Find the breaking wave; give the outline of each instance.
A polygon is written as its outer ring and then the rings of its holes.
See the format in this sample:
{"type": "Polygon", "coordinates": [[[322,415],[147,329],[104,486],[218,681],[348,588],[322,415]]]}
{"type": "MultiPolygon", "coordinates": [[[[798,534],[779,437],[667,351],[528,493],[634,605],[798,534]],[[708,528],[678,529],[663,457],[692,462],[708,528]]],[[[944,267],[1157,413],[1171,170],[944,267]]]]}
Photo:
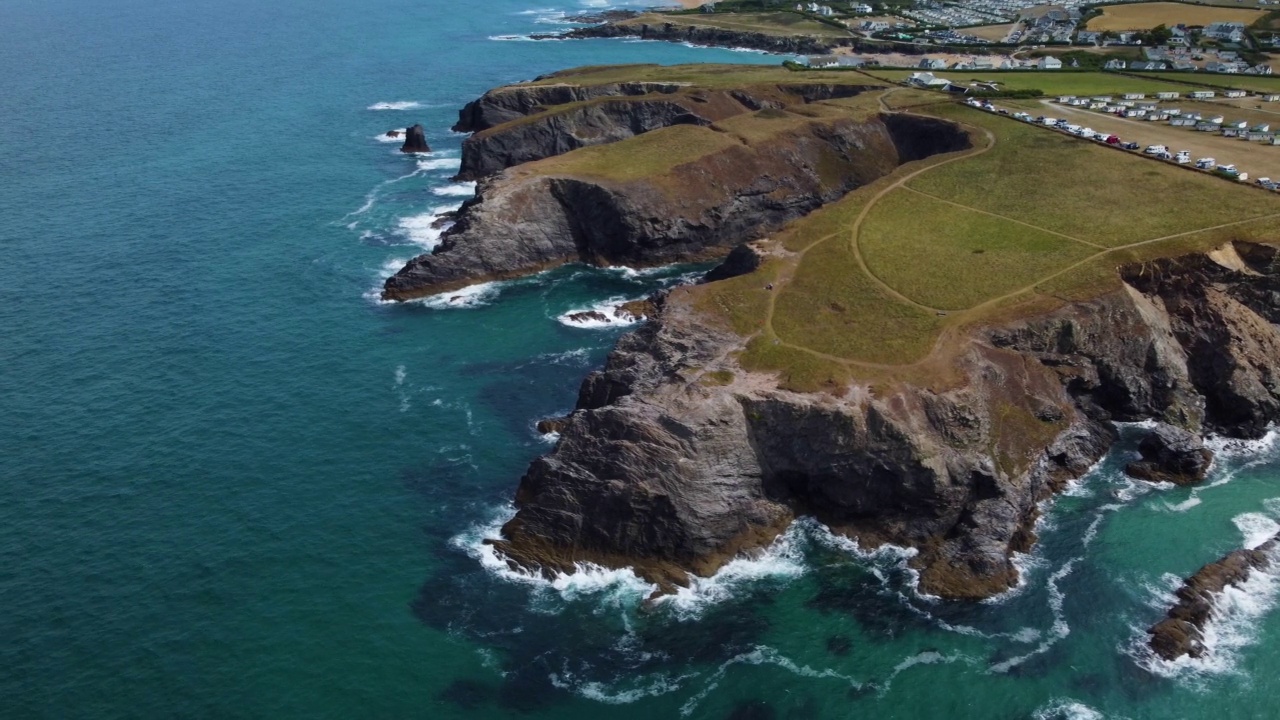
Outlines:
{"type": "Polygon", "coordinates": [[[377,102],[367,107],[367,110],[374,111],[401,111],[415,109],[419,109],[424,107],[422,103],[415,101],[392,101],[390,102],[377,102]]]}
{"type": "Polygon", "coordinates": [[[469,197],[475,194],[476,182],[464,182],[431,189],[431,192],[435,195],[445,197],[469,197]]]}
{"type": "Polygon", "coordinates": [[[586,307],[573,308],[557,316],[556,320],[565,326],[578,328],[595,329],[630,326],[637,324],[639,320],[629,314],[618,314],[618,305],[636,299],[617,296],[586,307]]]}

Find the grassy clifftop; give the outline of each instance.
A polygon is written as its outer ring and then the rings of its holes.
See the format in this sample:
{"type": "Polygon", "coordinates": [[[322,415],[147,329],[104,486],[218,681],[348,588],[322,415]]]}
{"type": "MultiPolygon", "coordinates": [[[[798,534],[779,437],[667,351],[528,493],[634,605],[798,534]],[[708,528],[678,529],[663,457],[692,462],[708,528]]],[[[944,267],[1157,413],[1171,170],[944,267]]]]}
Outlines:
{"type": "Polygon", "coordinates": [[[971,328],[1102,294],[1119,286],[1116,267],[1135,261],[1211,248],[1232,239],[1280,240],[1280,201],[1275,195],[948,102],[915,107],[911,112],[953,120],[971,129],[976,149],[912,163],[793,224],[759,245],[768,259],[757,273],[679,291],[677,297],[714,316],[748,340],[739,362],[748,369],[779,373],[788,388],[804,391],[843,387],[854,380],[901,379],[928,384],[946,382],[949,359],[963,344],[971,328]]]}

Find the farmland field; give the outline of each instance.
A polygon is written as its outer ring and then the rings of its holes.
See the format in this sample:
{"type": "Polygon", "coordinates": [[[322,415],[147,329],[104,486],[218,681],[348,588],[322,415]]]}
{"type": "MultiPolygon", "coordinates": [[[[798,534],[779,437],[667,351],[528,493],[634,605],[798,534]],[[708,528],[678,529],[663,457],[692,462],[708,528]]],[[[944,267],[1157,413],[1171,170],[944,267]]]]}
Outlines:
{"type": "Polygon", "coordinates": [[[1280,93],[1280,76],[1267,76],[1236,74],[1197,73],[1138,73],[1144,77],[1169,81],[1176,81],[1212,89],[1218,88],[1229,89],[1239,89],[1265,93],[1280,93]]]}
{"type": "Polygon", "coordinates": [[[1215,22],[1242,22],[1247,26],[1266,14],[1264,10],[1249,9],[1237,6],[1225,7],[1166,2],[1155,2],[1106,6],[1102,8],[1103,14],[1088,21],[1087,26],[1089,30],[1107,31],[1142,30],[1164,25],[1171,27],[1178,24],[1203,26],[1215,22]]]}

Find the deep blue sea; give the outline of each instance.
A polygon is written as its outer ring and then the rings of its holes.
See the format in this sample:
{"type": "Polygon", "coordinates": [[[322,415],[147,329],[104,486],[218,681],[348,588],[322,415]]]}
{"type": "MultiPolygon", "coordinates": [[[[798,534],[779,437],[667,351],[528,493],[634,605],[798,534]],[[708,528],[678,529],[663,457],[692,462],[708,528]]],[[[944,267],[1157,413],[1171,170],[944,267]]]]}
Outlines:
{"type": "Polygon", "coordinates": [[[1161,616],[1178,579],[1225,552],[1280,528],[1280,452],[1270,441],[1225,451],[1208,486],[1174,491],[1134,485],[1116,473],[1123,449],[1049,508],[1023,587],[989,604],[954,604],[917,596],[898,554],[864,555],[810,523],[799,523],[764,556],[743,560],[650,611],[638,608],[647,588],[625,572],[592,572],[546,584],[501,571],[479,541],[510,513],[508,502],[528,461],[550,448],[533,423],[571,407],[580,381],[626,328],[566,325],[564,314],[680,281],[695,268],[648,272],[573,268],[401,307],[374,300],[380,280],[439,237],[432,220],[472,191],[451,181],[462,139],[448,131],[461,105],[490,87],[570,66],[620,62],[780,62],[766,55],[627,41],[527,42],[519,36],[553,29],[574,0],[363,0],[3,0],[0,4],[0,699],[0,718],[1025,718],[1030,717],[1263,718],[1280,716],[1278,579],[1262,575],[1224,604],[1209,660],[1169,668],[1141,653],[1142,630],[1161,616]],[[404,157],[377,135],[421,121],[434,154],[404,157]]]}

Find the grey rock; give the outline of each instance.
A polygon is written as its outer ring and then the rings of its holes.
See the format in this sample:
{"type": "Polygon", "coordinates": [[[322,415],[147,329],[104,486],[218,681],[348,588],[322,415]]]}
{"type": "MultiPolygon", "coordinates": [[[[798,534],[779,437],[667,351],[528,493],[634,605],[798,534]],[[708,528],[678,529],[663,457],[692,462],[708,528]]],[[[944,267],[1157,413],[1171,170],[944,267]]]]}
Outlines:
{"type": "Polygon", "coordinates": [[[1212,462],[1213,454],[1205,445],[1199,436],[1182,429],[1166,425],[1160,425],[1140,442],[1139,449],[1142,459],[1127,466],[1125,471],[1131,476],[1155,482],[1169,482],[1180,485],[1188,485],[1198,483],[1204,479],[1212,462]]]}

